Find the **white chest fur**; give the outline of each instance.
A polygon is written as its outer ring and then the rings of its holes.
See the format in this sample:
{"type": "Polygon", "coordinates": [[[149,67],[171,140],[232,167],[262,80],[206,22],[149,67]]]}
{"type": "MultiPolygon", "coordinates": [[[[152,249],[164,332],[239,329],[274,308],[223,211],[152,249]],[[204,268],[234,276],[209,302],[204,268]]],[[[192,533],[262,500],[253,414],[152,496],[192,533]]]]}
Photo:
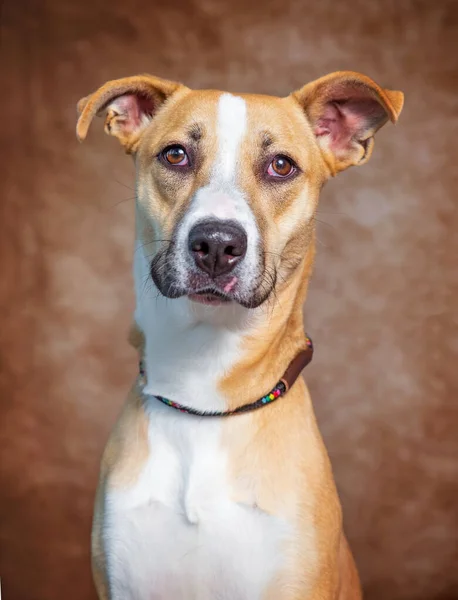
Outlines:
{"type": "Polygon", "coordinates": [[[105,545],[112,600],[254,600],[261,598],[278,569],[282,569],[281,544],[289,529],[285,522],[261,511],[256,506],[234,502],[228,482],[228,457],[221,443],[221,421],[194,417],[178,413],[151,398],[148,405],[150,455],[142,473],[135,485],[123,491],[109,491],[106,498],[105,545]]]}

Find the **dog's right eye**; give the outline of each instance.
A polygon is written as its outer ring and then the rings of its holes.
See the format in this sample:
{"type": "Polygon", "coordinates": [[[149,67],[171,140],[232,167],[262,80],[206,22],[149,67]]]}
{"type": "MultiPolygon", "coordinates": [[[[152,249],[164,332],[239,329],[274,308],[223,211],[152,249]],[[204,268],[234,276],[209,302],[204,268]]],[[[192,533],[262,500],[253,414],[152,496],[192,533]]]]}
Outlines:
{"type": "Polygon", "coordinates": [[[162,153],[163,159],[172,166],[176,166],[180,167],[189,165],[189,159],[185,149],[181,146],[177,145],[173,145],[166,148],[162,153]]]}
{"type": "Polygon", "coordinates": [[[267,173],[272,177],[281,178],[286,178],[290,176],[295,173],[296,169],[291,159],[283,155],[276,155],[268,167],[267,173]]]}

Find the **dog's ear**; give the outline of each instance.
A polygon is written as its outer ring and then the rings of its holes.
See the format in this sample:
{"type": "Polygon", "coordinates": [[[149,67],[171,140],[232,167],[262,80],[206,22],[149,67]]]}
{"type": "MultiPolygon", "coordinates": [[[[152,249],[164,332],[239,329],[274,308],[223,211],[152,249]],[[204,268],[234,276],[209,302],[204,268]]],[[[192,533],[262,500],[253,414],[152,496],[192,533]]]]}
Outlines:
{"type": "Polygon", "coordinates": [[[128,153],[134,152],[141,133],[149,123],[155,113],[162,103],[179,89],[185,87],[180,84],[148,75],[140,75],[107,82],[100,88],[92,94],[80,100],[77,106],[79,117],[76,129],[77,138],[81,141],[85,139],[90,125],[94,116],[101,116],[106,112],[105,127],[105,132],[118,138],[128,153]]]}
{"type": "Polygon", "coordinates": [[[402,92],[383,89],[368,77],[354,72],[336,72],[323,77],[308,84],[291,95],[299,103],[306,113],[324,157],[333,175],[352,165],[361,165],[370,158],[374,142],[373,135],[389,120],[396,122],[402,110],[404,97],[402,92]]]}

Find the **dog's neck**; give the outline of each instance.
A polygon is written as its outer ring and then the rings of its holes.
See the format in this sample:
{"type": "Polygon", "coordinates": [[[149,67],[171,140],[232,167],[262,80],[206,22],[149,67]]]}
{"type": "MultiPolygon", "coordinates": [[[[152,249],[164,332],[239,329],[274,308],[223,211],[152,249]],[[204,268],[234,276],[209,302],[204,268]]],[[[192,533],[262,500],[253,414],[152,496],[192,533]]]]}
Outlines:
{"type": "Polygon", "coordinates": [[[160,395],[199,410],[227,410],[256,399],[269,391],[282,375],[289,363],[304,346],[305,341],[302,312],[313,256],[312,246],[301,264],[277,293],[267,302],[256,309],[247,309],[238,305],[214,307],[196,304],[185,297],[171,300],[160,295],[149,277],[149,262],[140,241],[135,252],[134,271],[137,301],[135,316],[135,327],[138,331],[137,342],[144,363],[146,378],[145,392],[152,395],[160,395]]]}

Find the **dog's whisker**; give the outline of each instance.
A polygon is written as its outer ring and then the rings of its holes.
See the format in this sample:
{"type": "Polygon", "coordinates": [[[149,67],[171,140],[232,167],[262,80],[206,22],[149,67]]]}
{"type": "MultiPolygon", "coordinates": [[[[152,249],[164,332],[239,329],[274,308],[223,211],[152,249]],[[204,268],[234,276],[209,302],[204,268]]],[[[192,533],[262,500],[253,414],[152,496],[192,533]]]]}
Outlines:
{"type": "Polygon", "coordinates": [[[125,198],[109,206],[111,207],[108,208],[115,208],[121,204],[128,201],[132,201],[135,200],[135,196],[131,197],[125,198]]]}
{"type": "Polygon", "coordinates": [[[120,181],[112,174],[110,177],[110,178],[121,186],[126,188],[133,192],[135,192],[135,188],[132,187],[125,183],[120,181]]]}
{"type": "Polygon", "coordinates": [[[143,248],[148,245],[150,245],[156,243],[167,243],[172,244],[174,243],[173,240],[165,239],[156,239],[148,242],[144,242],[143,244],[137,246],[136,251],[143,248]]]}
{"type": "Polygon", "coordinates": [[[145,294],[148,290],[148,285],[151,284],[151,279],[149,273],[145,278],[142,285],[142,289],[140,295],[141,298],[143,298],[145,294]]]}
{"type": "Polygon", "coordinates": [[[318,223],[325,225],[334,229],[337,229],[336,226],[326,222],[326,221],[321,220],[316,217],[312,218],[318,223]]]}
{"type": "Polygon", "coordinates": [[[322,247],[327,249],[329,247],[319,239],[317,235],[316,239],[318,245],[319,243],[322,247]]]}
{"type": "Polygon", "coordinates": [[[325,211],[318,209],[317,209],[316,213],[319,214],[333,215],[344,216],[349,217],[349,214],[344,212],[340,212],[336,211],[337,212],[331,211],[325,211]]]}

